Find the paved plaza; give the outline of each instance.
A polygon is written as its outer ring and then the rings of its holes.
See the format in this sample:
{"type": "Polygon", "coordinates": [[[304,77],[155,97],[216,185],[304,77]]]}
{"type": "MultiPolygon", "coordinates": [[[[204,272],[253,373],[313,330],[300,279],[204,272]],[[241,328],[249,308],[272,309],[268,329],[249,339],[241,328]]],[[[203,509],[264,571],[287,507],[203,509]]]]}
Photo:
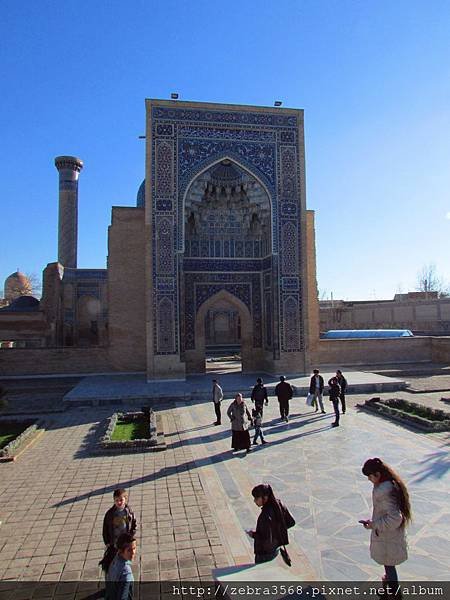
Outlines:
{"type": "MultiPolygon", "coordinates": [[[[113,408],[82,407],[45,415],[47,432],[14,463],[1,464],[0,511],[0,580],[45,581],[83,581],[95,588],[102,579],[97,564],[103,553],[101,530],[103,515],[112,503],[112,491],[117,487],[127,487],[138,521],[139,553],[133,567],[137,580],[209,579],[213,568],[253,562],[252,542],[243,531],[255,525],[258,514],[250,493],[254,484],[268,482],[287,505],[298,523],[291,533],[292,572],[304,580],[379,580],[382,569],[369,559],[368,534],[357,521],[370,516],[372,486],[361,473],[361,465],[367,457],[380,456],[396,468],[408,483],[415,517],[409,535],[409,560],[398,568],[402,580],[448,580],[450,571],[448,544],[450,537],[450,467],[448,434],[426,436],[357,409],[355,404],[368,396],[348,396],[349,409],[337,429],[330,428],[334,416],[327,398],[327,415],[314,414],[301,397],[291,401],[291,422],[280,424],[277,400],[272,397],[264,415],[267,446],[256,446],[249,455],[230,452],[231,437],[226,416],[221,427],[213,427],[214,413],[212,403],[204,400],[163,404],[161,410],[168,449],[164,452],[99,457],[94,452],[99,423],[113,412],[113,408]]],[[[224,414],[229,403],[227,399],[222,408],[224,414]]]]}

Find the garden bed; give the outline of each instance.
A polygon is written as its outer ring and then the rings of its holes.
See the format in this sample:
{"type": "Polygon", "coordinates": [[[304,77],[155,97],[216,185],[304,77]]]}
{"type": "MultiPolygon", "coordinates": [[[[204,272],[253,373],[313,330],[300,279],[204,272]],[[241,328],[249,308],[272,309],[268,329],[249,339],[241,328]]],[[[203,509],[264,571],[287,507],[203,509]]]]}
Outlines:
{"type": "Polygon", "coordinates": [[[115,452],[119,453],[136,452],[157,451],[166,449],[161,418],[151,409],[147,409],[139,412],[115,413],[107,419],[105,426],[105,430],[98,444],[98,450],[105,452],[115,452]]]}
{"type": "Polygon", "coordinates": [[[450,431],[450,413],[443,410],[429,407],[402,399],[381,399],[376,397],[365,401],[364,405],[359,405],[360,407],[370,411],[378,413],[382,416],[396,420],[420,429],[424,431],[433,432],[450,431]]]}
{"type": "Polygon", "coordinates": [[[16,460],[14,459],[44,431],[39,428],[39,421],[31,419],[22,419],[0,418],[0,462],[16,460]]]}

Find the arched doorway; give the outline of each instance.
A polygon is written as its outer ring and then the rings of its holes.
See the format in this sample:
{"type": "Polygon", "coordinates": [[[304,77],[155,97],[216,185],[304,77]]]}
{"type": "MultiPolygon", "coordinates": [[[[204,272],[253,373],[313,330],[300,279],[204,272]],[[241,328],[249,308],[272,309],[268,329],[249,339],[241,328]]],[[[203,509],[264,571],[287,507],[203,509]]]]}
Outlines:
{"type": "Polygon", "coordinates": [[[78,299],[77,306],[77,345],[82,346],[94,346],[99,344],[99,319],[101,308],[98,298],[88,295],[83,295],[78,299]]]}
{"type": "Polygon", "coordinates": [[[255,369],[253,350],[253,327],[251,314],[245,304],[235,296],[225,290],[221,290],[209,298],[201,305],[195,317],[195,333],[196,347],[194,352],[186,355],[189,371],[204,372],[205,368],[205,354],[206,344],[205,325],[208,312],[218,306],[225,307],[238,313],[240,322],[240,342],[242,362],[242,371],[247,373],[255,369]]]}

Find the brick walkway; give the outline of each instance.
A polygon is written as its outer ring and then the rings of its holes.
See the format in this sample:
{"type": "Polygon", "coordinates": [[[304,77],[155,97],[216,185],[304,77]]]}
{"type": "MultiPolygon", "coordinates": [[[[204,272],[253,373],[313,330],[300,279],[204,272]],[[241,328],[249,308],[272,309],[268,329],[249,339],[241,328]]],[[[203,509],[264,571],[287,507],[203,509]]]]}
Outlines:
{"type": "Polygon", "coordinates": [[[117,486],[129,489],[130,502],[138,521],[138,555],[133,567],[136,579],[149,580],[196,579],[210,576],[212,567],[231,564],[222,543],[196,468],[194,464],[190,447],[180,442],[177,412],[165,409],[162,414],[169,448],[164,452],[115,456],[91,456],[98,421],[109,415],[110,411],[90,411],[75,410],[60,416],[50,415],[52,425],[33,449],[28,449],[17,462],[1,465],[0,516],[2,520],[0,550],[0,579],[44,581],[99,581],[98,562],[103,554],[104,547],[101,536],[103,515],[112,504],[112,492],[117,486]]]}

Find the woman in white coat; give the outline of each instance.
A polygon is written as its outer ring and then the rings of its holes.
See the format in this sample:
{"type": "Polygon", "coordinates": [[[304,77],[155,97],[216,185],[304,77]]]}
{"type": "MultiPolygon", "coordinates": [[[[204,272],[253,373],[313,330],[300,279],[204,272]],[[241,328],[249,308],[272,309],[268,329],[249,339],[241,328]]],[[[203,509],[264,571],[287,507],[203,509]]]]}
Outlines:
{"type": "Polygon", "coordinates": [[[373,484],[373,491],[372,495],[373,507],[372,519],[361,522],[365,528],[371,530],[370,551],[371,558],[379,564],[383,565],[385,569],[385,574],[382,581],[387,586],[397,588],[398,582],[396,567],[407,559],[406,526],[411,520],[411,507],[407,487],[397,473],[388,465],[378,458],[373,458],[366,461],[362,468],[362,472],[373,484]]]}

